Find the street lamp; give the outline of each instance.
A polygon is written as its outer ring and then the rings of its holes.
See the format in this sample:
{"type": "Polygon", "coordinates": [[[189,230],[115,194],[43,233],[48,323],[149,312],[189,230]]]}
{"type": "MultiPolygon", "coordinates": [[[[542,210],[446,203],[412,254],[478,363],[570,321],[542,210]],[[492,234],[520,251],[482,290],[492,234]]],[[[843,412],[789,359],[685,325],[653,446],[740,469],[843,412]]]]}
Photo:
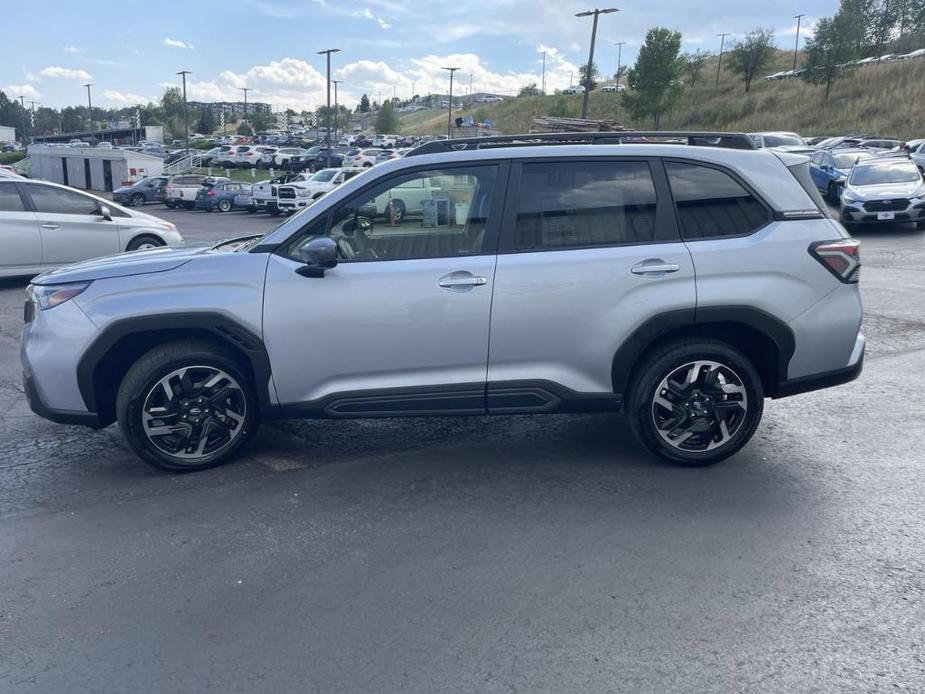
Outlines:
{"type": "Polygon", "coordinates": [[[545,50],[541,52],[542,54],[542,63],[543,65],[542,70],[541,93],[545,96],[546,90],[546,59],[548,51],[545,50]]]}
{"type": "Polygon", "coordinates": [[[588,63],[586,68],[585,87],[582,102],[582,111],[581,118],[586,119],[587,117],[589,93],[591,89],[594,49],[599,15],[618,12],[618,8],[606,8],[604,9],[595,9],[582,12],[576,13],[575,17],[580,17],[593,16],[593,21],[590,46],[588,63]]]}
{"type": "Polygon", "coordinates": [[[251,88],[243,87],[237,89],[243,91],[244,97],[244,122],[245,126],[249,131],[248,113],[247,104],[248,106],[247,97],[247,92],[251,90],[251,88]]]}
{"type": "Polygon", "coordinates": [[[92,114],[92,108],[91,91],[92,83],[87,83],[83,85],[87,89],[88,105],[88,109],[89,125],[90,135],[92,136],[93,127],[92,114]]]}
{"type": "Polygon", "coordinates": [[[330,168],[330,125],[331,95],[330,91],[331,79],[330,62],[332,53],[340,52],[340,48],[331,48],[318,51],[317,54],[326,56],[326,73],[327,87],[326,92],[327,96],[326,105],[326,116],[325,120],[326,132],[326,168],[330,168]]]}
{"type": "Polygon", "coordinates": [[[189,156],[189,131],[188,122],[187,103],[186,80],[186,75],[192,73],[187,70],[181,70],[175,74],[182,76],[183,88],[183,110],[184,120],[186,156],[189,156]]]}
{"type": "Polygon", "coordinates": [[[716,35],[721,38],[721,45],[719,53],[718,60],[716,79],[716,85],[718,88],[720,75],[722,60],[724,45],[724,41],[725,37],[729,35],[728,33],[721,33],[716,35]]]}
{"type": "Polygon", "coordinates": [[[451,139],[453,95],[453,79],[455,71],[459,70],[459,67],[442,67],[442,69],[449,71],[450,75],[449,95],[448,104],[447,139],[451,139]]]}
{"type": "Polygon", "coordinates": [[[800,32],[801,18],[806,14],[799,14],[793,17],[797,19],[796,37],[795,42],[793,65],[793,71],[795,74],[797,67],[797,57],[799,45],[800,32]]]}
{"type": "Polygon", "coordinates": [[[617,87],[619,91],[621,75],[622,59],[622,46],[626,44],[626,41],[621,41],[619,42],[615,42],[615,44],[618,48],[618,59],[616,76],[617,78],[617,87]]]}
{"type": "Polygon", "coordinates": [[[338,84],[343,82],[343,80],[331,80],[334,87],[334,142],[337,143],[339,107],[338,104],[338,84]]]}
{"type": "Polygon", "coordinates": [[[25,150],[26,144],[26,112],[24,98],[25,100],[24,94],[17,97],[21,102],[22,117],[21,144],[25,150]]]}

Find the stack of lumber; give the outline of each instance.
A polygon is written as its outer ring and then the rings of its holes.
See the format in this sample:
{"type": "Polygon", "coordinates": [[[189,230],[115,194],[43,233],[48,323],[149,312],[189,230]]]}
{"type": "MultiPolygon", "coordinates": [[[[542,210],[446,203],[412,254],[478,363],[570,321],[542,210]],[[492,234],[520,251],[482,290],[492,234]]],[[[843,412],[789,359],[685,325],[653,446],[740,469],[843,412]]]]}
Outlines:
{"type": "Polygon", "coordinates": [[[629,130],[612,120],[598,120],[562,117],[548,116],[534,117],[532,132],[542,133],[547,132],[601,132],[624,131],[629,130]]]}

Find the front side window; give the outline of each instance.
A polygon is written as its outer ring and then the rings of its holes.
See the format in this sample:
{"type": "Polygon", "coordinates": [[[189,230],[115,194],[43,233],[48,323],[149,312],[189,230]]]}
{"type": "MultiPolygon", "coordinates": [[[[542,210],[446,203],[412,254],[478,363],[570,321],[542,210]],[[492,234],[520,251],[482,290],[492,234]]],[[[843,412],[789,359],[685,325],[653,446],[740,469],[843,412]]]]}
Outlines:
{"type": "Polygon", "coordinates": [[[0,183],[0,212],[21,212],[25,210],[22,200],[15,184],[13,183],[0,183]]]}
{"type": "Polygon", "coordinates": [[[24,185],[38,213],[48,213],[84,215],[94,215],[99,213],[99,204],[95,199],[72,191],[55,187],[30,184],[24,185]]]}
{"type": "Polygon", "coordinates": [[[730,175],[718,169],[694,164],[675,162],[666,162],[666,169],[676,205],[683,238],[690,240],[743,235],[752,233],[770,221],[771,216],[767,208],[730,175]]]}
{"type": "Polygon", "coordinates": [[[553,162],[525,163],[522,168],[515,226],[513,232],[512,249],[517,251],[580,248],[642,243],[650,243],[656,240],[656,191],[647,162],[624,161],[616,162],[559,161],[553,162]]]}
{"type": "Polygon", "coordinates": [[[312,236],[327,232],[336,242],[341,260],[348,261],[394,260],[462,256],[483,252],[497,176],[497,165],[485,165],[445,170],[431,170],[390,177],[385,181],[339,205],[326,216],[324,224],[315,219],[288,248],[288,256],[299,259],[298,248],[312,236]]]}

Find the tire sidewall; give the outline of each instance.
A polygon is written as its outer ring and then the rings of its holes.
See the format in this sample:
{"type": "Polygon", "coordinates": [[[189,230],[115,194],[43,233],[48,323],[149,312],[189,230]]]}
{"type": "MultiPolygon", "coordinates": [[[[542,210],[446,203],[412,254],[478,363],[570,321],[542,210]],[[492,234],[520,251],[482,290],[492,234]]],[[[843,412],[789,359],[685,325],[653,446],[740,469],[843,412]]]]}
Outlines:
{"type": "Polygon", "coordinates": [[[760,376],[749,360],[737,350],[718,342],[706,340],[697,340],[678,344],[660,351],[642,367],[631,389],[627,412],[632,431],[644,446],[661,457],[686,466],[703,466],[712,464],[731,456],[749,441],[761,420],[764,394],[760,376]],[[656,388],[667,375],[685,364],[697,360],[709,360],[718,362],[732,369],[742,380],[745,387],[749,405],[745,420],[730,441],[719,448],[703,452],[688,452],[670,446],[659,435],[652,417],[652,401],[656,388]]]}
{"type": "Polygon", "coordinates": [[[229,461],[247,442],[259,424],[259,407],[256,396],[256,390],[250,377],[235,359],[218,350],[196,349],[172,356],[163,356],[156,348],[137,361],[124,379],[117,398],[117,415],[119,427],[133,449],[142,459],[156,467],[173,472],[192,472],[217,466],[229,461]],[[142,423],[142,411],[145,398],[160,378],[184,366],[210,366],[223,370],[234,378],[242,388],[246,403],[246,413],[242,431],[229,446],[193,463],[187,463],[180,459],[173,458],[156,447],[145,435],[142,423]]]}

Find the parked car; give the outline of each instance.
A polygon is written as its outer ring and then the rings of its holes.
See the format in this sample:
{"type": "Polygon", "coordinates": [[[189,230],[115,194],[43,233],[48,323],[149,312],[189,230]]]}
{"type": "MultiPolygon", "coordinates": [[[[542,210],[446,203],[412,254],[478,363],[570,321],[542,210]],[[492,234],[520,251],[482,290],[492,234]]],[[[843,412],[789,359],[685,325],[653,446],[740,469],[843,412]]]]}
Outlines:
{"type": "Polygon", "coordinates": [[[277,200],[277,186],[294,181],[306,181],[310,178],[312,174],[304,172],[300,173],[288,172],[270,179],[258,182],[252,186],[252,201],[256,211],[266,211],[271,204],[275,209],[277,200]]]}
{"type": "Polygon", "coordinates": [[[216,146],[200,154],[200,166],[207,167],[212,165],[217,156],[222,152],[222,146],[216,146]]]}
{"type": "Polygon", "coordinates": [[[196,195],[195,202],[196,209],[202,209],[211,212],[216,210],[220,212],[229,212],[238,205],[238,209],[248,209],[251,205],[251,185],[240,182],[224,180],[226,181],[207,182],[202,185],[196,195]]]}
{"type": "Polygon", "coordinates": [[[257,148],[260,153],[260,157],[256,165],[257,168],[267,169],[274,168],[275,162],[275,157],[279,150],[279,147],[275,146],[262,146],[257,148]]]}
{"type": "Polygon", "coordinates": [[[166,187],[170,178],[166,176],[153,176],[143,178],[133,184],[116,188],[113,192],[113,200],[118,203],[138,207],[142,206],[148,202],[166,202],[166,187]]]}
{"type": "Polygon", "coordinates": [[[843,187],[848,174],[855,163],[874,157],[873,153],[865,149],[857,149],[818,150],[811,157],[809,168],[810,175],[819,192],[825,196],[827,200],[833,204],[839,204],[843,187]]]}
{"type": "Polygon", "coordinates": [[[183,174],[172,177],[166,187],[165,205],[169,208],[183,207],[187,209],[194,209],[196,205],[196,200],[200,189],[204,184],[222,182],[230,179],[223,177],[212,177],[196,174],[183,174]]]}
{"type": "Polygon", "coordinates": [[[432,143],[349,181],[264,237],[229,244],[234,252],[191,248],[132,259],[91,261],[42,276],[32,284],[21,348],[25,391],[33,411],[56,421],[100,427],[115,421],[135,452],[147,463],[172,471],[192,471],[225,463],[252,437],[260,421],[279,416],[348,417],[624,411],[631,431],[648,451],[682,465],[705,465],[727,458],[743,447],[758,428],[766,397],[778,398],[852,381],[862,371],[865,343],[858,283],[859,245],[831,218],[807,178],[806,157],[750,149],[745,135],[721,135],[705,146],[655,144],[519,146],[513,138],[482,150],[473,142],[432,143]],[[425,181],[438,194],[423,201],[421,220],[381,223],[363,211],[412,180],[425,181]],[[507,225],[494,218],[504,210],[511,216],[507,225]]]}
{"type": "Polygon", "coordinates": [[[235,159],[237,146],[230,144],[224,144],[219,147],[219,152],[213,156],[212,166],[223,168],[235,168],[235,159]]]}
{"type": "MultiPolygon", "coordinates": [[[[85,192],[49,182],[24,179],[2,178],[0,182],[0,236],[4,241],[3,252],[0,256],[0,276],[27,276],[87,259],[128,251],[183,244],[183,239],[173,224],[85,192]]],[[[62,352],[61,345],[73,345],[67,338],[57,346],[62,352]]]]}
{"type": "Polygon", "coordinates": [[[561,94],[583,94],[586,88],[582,85],[572,85],[562,90],[561,94]]]}
{"type": "Polygon", "coordinates": [[[777,148],[781,147],[794,148],[798,148],[802,150],[808,150],[810,148],[797,133],[779,131],[777,132],[754,132],[748,134],[758,148],[777,148]]]}
{"type": "Polygon", "coordinates": [[[606,93],[623,93],[626,89],[625,85],[621,83],[615,83],[602,86],[600,91],[606,93]]]}
{"type": "Polygon", "coordinates": [[[805,144],[811,147],[817,147],[820,143],[824,141],[832,138],[832,136],[812,136],[810,137],[803,138],[805,144]]]}
{"type": "Polygon", "coordinates": [[[262,154],[261,147],[253,145],[239,145],[235,151],[234,162],[236,167],[241,168],[256,168],[262,154]]]}
{"type": "Polygon", "coordinates": [[[376,162],[376,158],[382,150],[374,147],[363,149],[355,148],[348,151],[343,158],[341,165],[355,167],[372,167],[376,162]]]}
{"type": "Polygon", "coordinates": [[[879,152],[887,152],[904,150],[905,146],[904,142],[895,139],[883,138],[867,138],[859,141],[858,146],[879,152]]]}
{"type": "Polygon", "coordinates": [[[290,159],[295,156],[303,156],[309,151],[298,147],[282,147],[278,149],[273,158],[274,168],[286,169],[288,168],[290,159]]]}
{"type": "Polygon", "coordinates": [[[858,225],[874,223],[914,222],[919,230],[925,229],[925,185],[921,171],[911,159],[895,157],[875,157],[855,164],[849,174],[841,196],[841,222],[850,230],[858,225]]]}
{"type": "Polygon", "coordinates": [[[11,166],[7,165],[0,165],[0,177],[11,178],[24,178],[21,173],[11,166]]]}
{"type": "Polygon", "coordinates": [[[925,172],[925,141],[922,141],[916,149],[912,151],[910,157],[924,174],[925,172]]]}
{"type": "Polygon", "coordinates": [[[363,172],[366,168],[354,167],[347,168],[335,168],[323,169],[305,179],[303,174],[288,182],[275,187],[276,199],[266,203],[267,209],[273,215],[294,213],[307,206],[346,181],[363,172]]]}

